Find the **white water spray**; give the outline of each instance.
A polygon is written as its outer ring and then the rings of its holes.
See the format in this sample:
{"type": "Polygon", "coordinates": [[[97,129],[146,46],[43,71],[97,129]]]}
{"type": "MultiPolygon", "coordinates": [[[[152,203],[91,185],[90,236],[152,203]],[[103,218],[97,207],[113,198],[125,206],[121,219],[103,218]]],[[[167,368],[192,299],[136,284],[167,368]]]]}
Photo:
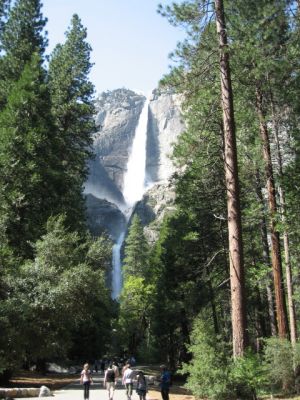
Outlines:
{"type": "Polygon", "coordinates": [[[124,177],[123,194],[126,204],[128,207],[132,208],[136,202],[142,198],[145,190],[145,178],[146,156],[146,148],[147,132],[148,116],[149,100],[147,99],[143,107],[135,133],[131,151],[128,161],[127,167],[127,171],[124,177]]]}
{"type": "Polygon", "coordinates": [[[112,267],[113,265],[112,272],[112,298],[114,299],[118,298],[122,287],[122,281],[121,260],[121,248],[124,240],[125,232],[122,232],[117,241],[113,246],[112,255],[112,267]]]}
{"type": "MultiPolygon", "coordinates": [[[[141,200],[145,191],[146,159],[147,126],[148,122],[148,115],[149,101],[147,97],[144,105],[136,128],[131,151],[128,161],[127,170],[124,177],[123,194],[126,205],[126,209],[124,213],[128,222],[131,215],[133,208],[137,201],[141,200]]],[[[112,298],[116,300],[119,296],[122,288],[121,250],[126,232],[122,232],[113,248],[112,269],[112,298]]]]}

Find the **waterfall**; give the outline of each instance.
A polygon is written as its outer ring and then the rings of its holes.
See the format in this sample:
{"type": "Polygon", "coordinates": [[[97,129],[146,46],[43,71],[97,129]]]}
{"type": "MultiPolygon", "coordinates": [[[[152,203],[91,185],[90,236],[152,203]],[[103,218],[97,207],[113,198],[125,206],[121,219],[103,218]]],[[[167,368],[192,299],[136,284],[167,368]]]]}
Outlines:
{"type": "MultiPolygon", "coordinates": [[[[146,149],[148,117],[149,99],[147,98],[142,109],[136,129],[127,165],[127,170],[124,176],[123,194],[126,204],[124,213],[128,222],[135,205],[137,201],[141,200],[145,190],[146,149]]],[[[113,255],[112,262],[113,266],[112,271],[112,298],[116,299],[119,297],[122,287],[121,250],[125,236],[125,231],[120,234],[116,244],[113,247],[113,255]]]]}
{"type": "Polygon", "coordinates": [[[147,99],[143,107],[135,133],[131,151],[128,161],[127,167],[127,171],[124,177],[123,194],[126,204],[131,210],[136,202],[142,198],[145,190],[145,178],[146,156],[146,148],[147,132],[148,116],[149,100],[147,99]]]}
{"type": "Polygon", "coordinates": [[[112,267],[113,265],[112,274],[112,298],[115,299],[119,296],[122,286],[122,281],[121,260],[121,248],[124,240],[125,232],[122,232],[119,237],[117,241],[113,246],[112,255],[112,267]]]}

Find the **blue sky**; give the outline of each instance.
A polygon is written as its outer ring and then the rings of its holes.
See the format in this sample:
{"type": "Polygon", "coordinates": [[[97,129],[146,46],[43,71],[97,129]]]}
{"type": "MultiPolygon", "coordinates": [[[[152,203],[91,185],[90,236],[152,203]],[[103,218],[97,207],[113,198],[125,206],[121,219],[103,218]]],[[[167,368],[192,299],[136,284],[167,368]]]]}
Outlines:
{"type": "MultiPolygon", "coordinates": [[[[93,49],[91,61],[95,63],[90,77],[96,88],[97,93],[108,90],[124,87],[146,93],[155,88],[162,75],[168,72],[168,67],[171,63],[168,54],[175,49],[177,43],[183,36],[183,32],[169,24],[166,18],[161,17],[156,11],[159,0],[44,0],[43,13],[48,19],[47,29],[49,40],[48,54],[57,43],[64,41],[64,34],[74,13],[78,14],[88,31],[88,41],[93,49]]],[[[159,2],[165,5],[172,1],[162,0],[159,2]]]]}

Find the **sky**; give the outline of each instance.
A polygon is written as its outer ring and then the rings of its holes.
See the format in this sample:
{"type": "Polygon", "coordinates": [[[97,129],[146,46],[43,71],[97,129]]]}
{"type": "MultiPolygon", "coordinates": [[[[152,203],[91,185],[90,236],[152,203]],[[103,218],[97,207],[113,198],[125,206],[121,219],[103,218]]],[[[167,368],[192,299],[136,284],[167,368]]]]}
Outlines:
{"type": "Polygon", "coordinates": [[[171,26],[167,20],[157,13],[157,6],[159,2],[164,5],[169,4],[170,0],[43,0],[43,15],[49,19],[46,28],[48,32],[49,46],[47,50],[48,55],[57,43],[63,43],[65,39],[65,33],[70,23],[71,18],[74,13],[78,14],[87,30],[87,40],[92,47],[91,61],[95,63],[90,74],[90,79],[94,83],[97,93],[124,87],[147,94],[156,87],[160,78],[169,71],[169,67],[172,63],[168,56],[176,47],[177,42],[183,38],[184,33],[178,28],[171,26]]]}

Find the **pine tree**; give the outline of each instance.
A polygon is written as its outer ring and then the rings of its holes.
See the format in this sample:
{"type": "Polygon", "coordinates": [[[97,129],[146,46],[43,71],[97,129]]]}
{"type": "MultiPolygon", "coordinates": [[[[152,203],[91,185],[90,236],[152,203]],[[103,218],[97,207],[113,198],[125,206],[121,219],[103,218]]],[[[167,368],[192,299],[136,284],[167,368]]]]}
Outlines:
{"type": "Polygon", "coordinates": [[[227,37],[223,1],[221,0],[215,0],[216,16],[216,21],[220,47],[220,56],[221,88],[223,113],[224,135],[224,159],[227,194],[228,224],[231,288],[232,314],[233,338],[233,353],[235,357],[243,354],[247,345],[246,324],[246,302],[243,251],[240,200],[238,170],[233,101],[233,95],[232,90],[227,37]]]}
{"type": "Polygon", "coordinates": [[[0,48],[2,48],[1,40],[2,38],[3,30],[5,22],[6,16],[7,18],[7,14],[10,4],[10,0],[0,0],[0,48]]]}
{"type": "MultiPolygon", "coordinates": [[[[240,203],[239,184],[235,130],[233,98],[229,60],[229,46],[227,40],[227,31],[225,25],[225,16],[223,6],[223,1],[216,0],[213,8],[204,1],[194,1],[184,2],[181,6],[175,5],[165,8],[172,23],[188,25],[187,32],[188,38],[175,54],[182,57],[181,77],[186,84],[185,91],[197,104],[201,103],[202,88],[212,74],[209,69],[215,60],[214,56],[219,46],[220,55],[219,64],[221,75],[221,89],[216,100],[222,103],[223,121],[222,126],[217,127],[222,134],[224,145],[224,158],[225,180],[227,195],[227,211],[231,293],[233,344],[234,356],[242,355],[247,344],[246,323],[246,302],[242,234],[240,203]],[[209,43],[207,39],[211,29],[208,14],[214,14],[217,27],[218,47],[215,39],[209,43]],[[199,91],[198,96],[191,94],[196,87],[199,91]],[[206,59],[202,56],[201,51],[208,54],[206,59]],[[188,43],[193,42],[191,47],[188,43]],[[202,78],[205,83],[202,85],[202,78]]],[[[210,118],[214,111],[218,110],[214,103],[214,108],[206,111],[206,118],[210,118]]],[[[212,85],[216,84],[214,76],[212,85]]],[[[206,119],[205,124],[209,125],[206,119]]]]}
{"type": "Polygon", "coordinates": [[[89,80],[88,75],[92,66],[90,59],[91,46],[86,42],[87,33],[76,13],[72,18],[70,27],[67,32],[65,43],[57,45],[51,56],[49,67],[49,84],[51,96],[52,110],[60,142],[60,163],[67,176],[67,181],[62,182],[62,195],[61,200],[62,208],[68,215],[70,225],[83,220],[83,212],[84,208],[82,194],[82,188],[87,176],[87,161],[91,156],[92,134],[95,128],[93,119],[94,109],[93,97],[94,89],[93,85],[89,80]]]}
{"type": "Polygon", "coordinates": [[[149,248],[143,232],[143,227],[139,218],[137,215],[134,215],[131,224],[128,236],[127,236],[125,244],[125,254],[123,268],[126,277],[130,275],[135,276],[146,277],[148,270],[148,254],[149,248]]]}
{"type": "Polygon", "coordinates": [[[23,257],[29,257],[32,253],[31,244],[40,236],[43,224],[53,209],[51,204],[53,200],[55,174],[55,152],[52,135],[54,131],[49,108],[49,95],[45,81],[45,72],[41,66],[42,61],[39,55],[35,54],[31,61],[27,63],[19,80],[14,84],[8,97],[6,106],[0,115],[0,134],[1,138],[0,147],[0,203],[2,219],[9,242],[17,254],[23,257]]]}
{"type": "Polygon", "coordinates": [[[1,46],[4,53],[1,65],[0,103],[0,108],[4,106],[12,84],[19,79],[26,63],[30,62],[33,54],[36,53],[42,57],[47,45],[47,40],[46,36],[43,32],[46,22],[41,13],[41,5],[40,0],[17,0],[9,12],[7,21],[4,28],[1,39],[1,46]]]}

